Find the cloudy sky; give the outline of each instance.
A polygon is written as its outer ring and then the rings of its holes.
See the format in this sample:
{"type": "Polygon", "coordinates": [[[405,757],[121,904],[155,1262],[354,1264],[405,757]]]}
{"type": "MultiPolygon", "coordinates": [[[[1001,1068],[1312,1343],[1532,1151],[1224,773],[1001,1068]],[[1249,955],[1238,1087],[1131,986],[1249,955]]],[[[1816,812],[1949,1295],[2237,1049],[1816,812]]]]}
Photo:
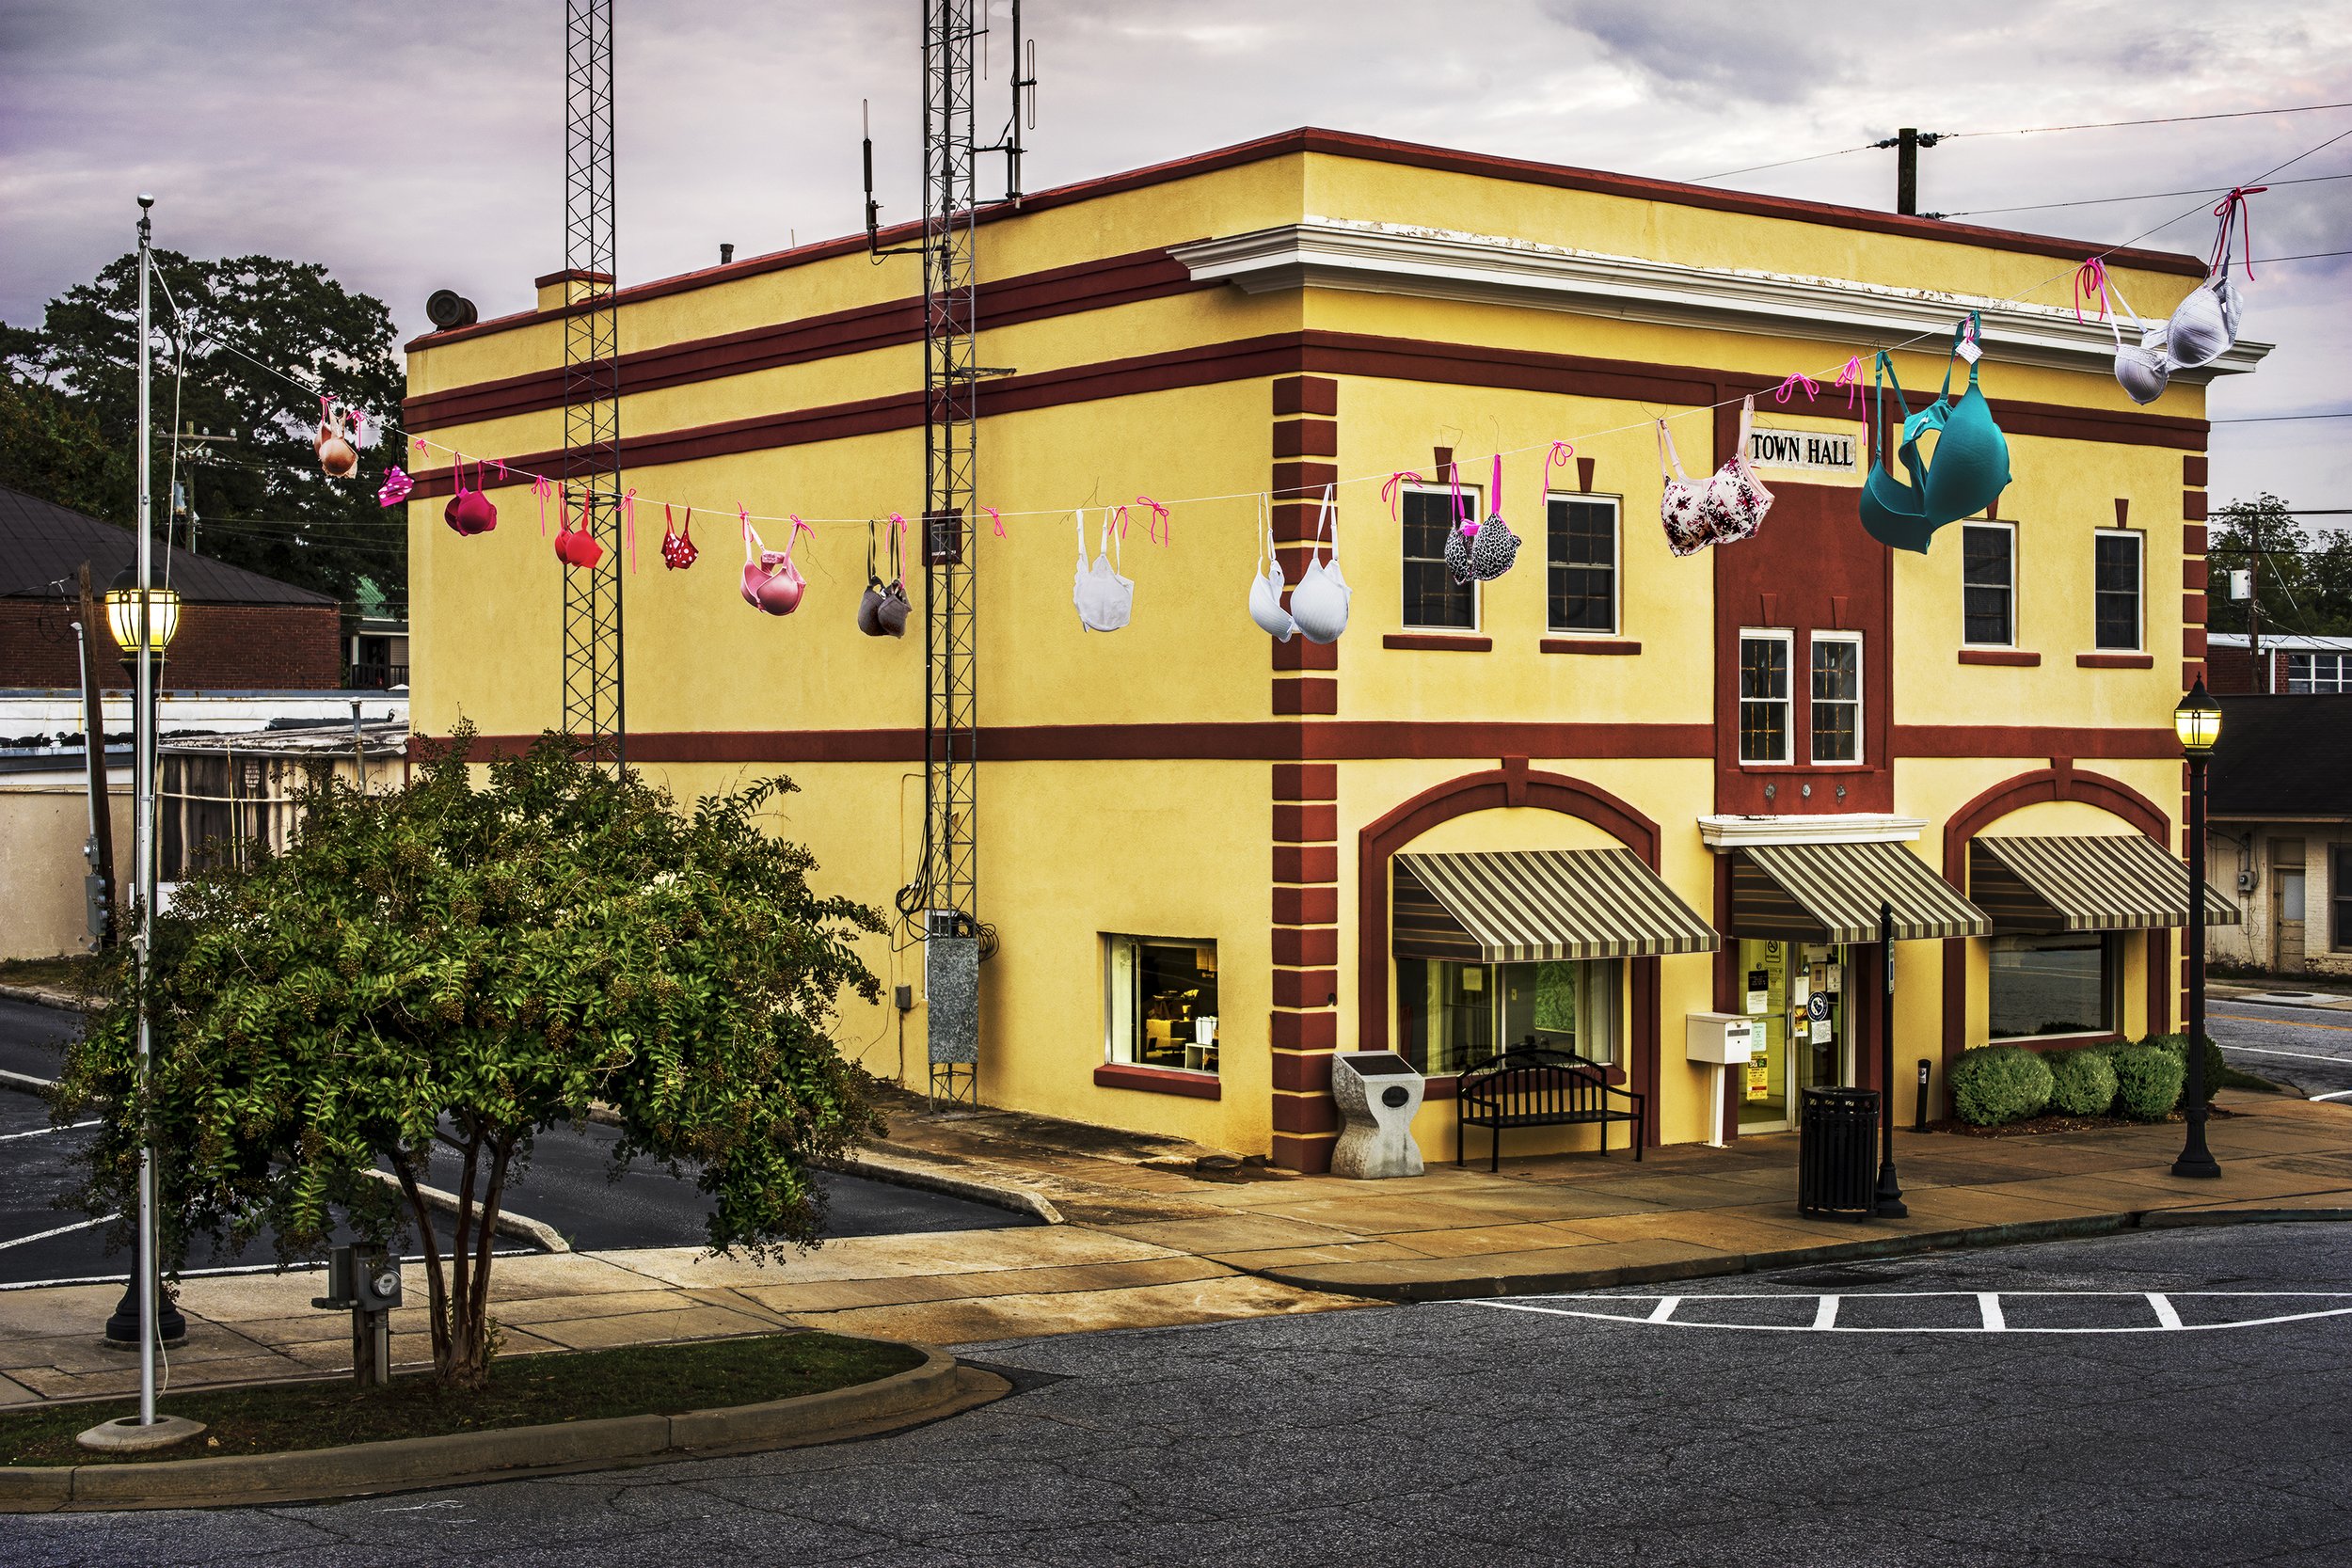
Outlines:
{"type": "MultiPolygon", "coordinates": [[[[1867,144],[1905,124],[1962,134],[2197,114],[2237,118],[2058,134],[1967,135],[1922,154],[1922,208],[2093,242],[2122,242],[2194,208],[2147,243],[2201,251],[2212,228],[2194,192],[2249,180],[2310,150],[2255,207],[2257,271],[2246,332],[2280,344],[2261,372],[2217,388],[2213,451],[2217,498],[2273,489],[2303,507],[2352,505],[2352,420],[2252,418],[2352,409],[2352,254],[2259,265],[2259,258],[2352,250],[2352,107],[2244,118],[2242,111],[2352,103],[2352,7],[2336,0],[2145,0],[1933,8],[1617,0],[1028,0],[1044,78],[1028,183],[1035,189],[1308,123],[1585,166],[1685,179],[1867,144]]],[[[453,286],[492,315],[529,305],[531,277],[561,264],[563,79],[561,0],[430,0],[336,6],[272,0],[0,0],[0,319],[21,324],[131,243],[136,191],[155,192],[158,243],[202,256],[261,251],[314,261],[389,302],[405,332],[421,330],[425,294],[453,286]]],[[[915,208],[919,0],[618,0],[619,251],[625,283],[709,262],[723,241],[747,255],[857,228],[859,103],[872,100],[885,219],[915,208]]],[[[1733,177],[1722,184],[1873,207],[1892,206],[1893,154],[1866,150],[1733,177]]],[[[983,104],[997,112],[1007,63],[1001,42],[983,104]]]]}

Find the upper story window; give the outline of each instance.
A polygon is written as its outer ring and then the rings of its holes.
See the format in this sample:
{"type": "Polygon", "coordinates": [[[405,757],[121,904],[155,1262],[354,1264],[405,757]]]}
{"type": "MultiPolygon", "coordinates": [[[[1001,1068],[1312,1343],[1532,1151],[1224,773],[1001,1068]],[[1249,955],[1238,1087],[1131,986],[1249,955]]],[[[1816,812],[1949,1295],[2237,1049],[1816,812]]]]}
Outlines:
{"type": "Polygon", "coordinates": [[[1861,762],[1862,675],[1862,642],[1860,633],[1817,632],[1811,636],[1811,756],[1814,764],[1861,762]]]}
{"type": "Polygon", "coordinates": [[[1740,635],[1740,760],[1744,763],[1788,763],[1790,759],[1791,702],[1790,676],[1792,634],[1785,630],[1743,630],[1740,635]]]}
{"type": "Polygon", "coordinates": [[[2010,647],[2015,641],[2015,585],[2014,530],[2006,523],[1989,522],[1965,524],[1963,536],[1963,643],[1975,645],[2010,647]]]}
{"type": "Polygon", "coordinates": [[[2352,655],[2325,653],[2321,654],[2291,654],[2287,659],[2288,676],[2287,690],[2291,693],[2330,693],[2352,692],[2352,655]]]}
{"type": "MultiPolygon", "coordinates": [[[[1403,626],[1415,629],[1475,629],[1478,621],[1476,583],[1455,583],[1444,562],[1444,546],[1454,522],[1451,491],[1444,489],[1406,491],[1402,497],[1403,626]]],[[[1479,499],[1476,487],[1465,486],[1462,493],[1475,514],[1479,499]]]]}
{"type": "Polygon", "coordinates": [[[1547,506],[1548,573],[1547,585],[1547,626],[1554,632],[1614,633],[1618,628],[1618,562],[1619,501],[1614,498],[1551,496],[1547,506]]]}
{"type": "Polygon", "coordinates": [[[2137,531],[2102,530],[2094,535],[2094,626],[2096,649],[2139,651],[2142,645],[2143,538],[2137,531]]]}

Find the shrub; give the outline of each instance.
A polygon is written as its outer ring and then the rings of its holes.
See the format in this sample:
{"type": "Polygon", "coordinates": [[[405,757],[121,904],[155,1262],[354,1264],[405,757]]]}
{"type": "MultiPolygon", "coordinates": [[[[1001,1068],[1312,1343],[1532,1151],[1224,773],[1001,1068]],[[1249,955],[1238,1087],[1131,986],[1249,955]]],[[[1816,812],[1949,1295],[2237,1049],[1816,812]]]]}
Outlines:
{"type": "MultiPolygon", "coordinates": [[[[2218,1048],[2209,1037],[2201,1036],[2204,1099],[2209,1103],[2219,1088],[2234,1076],[2218,1048]]],[[[2163,1050],[2182,1063],[2185,1082],[2186,1069],[2186,1035],[2177,1033],[2149,1037],[2139,1043],[2163,1050]]]]}
{"type": "Polygon", "coordinates": [[[2120,1114],[2133,1120],[2160,1121],[2169,1116],[2181,1098],[2185,1070],[2183,1058],[2157,1045],[2143,1044],[2122,1048],[2112,1053],[2111,1060],[2118,1082],[2116,1107],[2120,1114]]]}
{"type": "Polygon", "coordinates": [[[1961,1120],[1979,1126],[2001,1125],[2039,1114],[2048,1102],[2053,1090],[2050,1067],[2037,1053],[2019,1046],[1995,1046],[1964,1051],[1950,1069],[1947,1084],[1955,1112],[1961,1120]]]}
{"type": "Polygon", "coordinates": [[[2072,1116],[2099,1116],[2106,1114],[2114,1103],[2119,1085],[2115,1068],[2104,1052],[2090,1048],[2045,1053],[2043,1059],[2052,1076],[2050,1109],[2072,1116]]]}

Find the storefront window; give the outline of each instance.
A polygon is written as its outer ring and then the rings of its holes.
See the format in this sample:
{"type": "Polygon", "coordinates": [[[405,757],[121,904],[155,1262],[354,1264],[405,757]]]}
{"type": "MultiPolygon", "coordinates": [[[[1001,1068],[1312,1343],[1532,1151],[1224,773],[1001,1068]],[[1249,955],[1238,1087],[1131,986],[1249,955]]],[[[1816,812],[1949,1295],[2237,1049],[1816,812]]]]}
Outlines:
{"type": "Polygon", "coordinates": [[[1501,1047],[1534,1042],[1604,1064],[1615,1061],[1621,969],[1617,959],[1490,965],[1420,959],[1398,959],[1405,1056],[1432,1076],[1458,1073],[1489,1060],[1501,1047]]]}
{"type": "MultiPolygon", "coordinates": [[[[1454,581],[1444,561],[1445,544],[1456,522],[1451,490],[1407,490],[1402,497],[1403,626],[1412,629],[1475,629],[1477,622],[1476,583],[1454,581]]],[[[1462,492],[1474,515],[1478,505],[1478,489],[1466,486],[1462,492]]]]}
{"type": "Polygon", "coordinates": [[[1105,936],[1106,1011],[1106,1060],[1111,1063],[1215,1073],[1217,1069],[1217,964],[1216,942],[1105,936]]]}
{"type": "Polygon", "coordinates": [[[1995,1039],[2112,1031],[2114,1027],[2115,1001],[2113,939],[2097,931],[1996,937],[1992,941],[1989,985],[1989,1036],[1995,1039]]]}

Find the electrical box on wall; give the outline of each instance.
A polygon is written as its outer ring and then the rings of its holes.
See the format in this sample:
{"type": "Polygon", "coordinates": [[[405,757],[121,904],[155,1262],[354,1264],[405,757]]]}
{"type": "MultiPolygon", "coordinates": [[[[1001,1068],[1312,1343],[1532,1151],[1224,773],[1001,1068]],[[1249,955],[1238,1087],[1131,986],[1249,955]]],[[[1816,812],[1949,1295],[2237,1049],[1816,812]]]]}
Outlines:
{"type": "Polygon", "coordinates": [[[2252,868],[2241,869],[2237,874],[2236,882],[2237,891],[2241,893],[2251,893],[2256,887],[2256,873],[2252,868]]]}
{"type": "Polygon", "coordinates": [[[1691,1013],[1686,1018],[1686,1051],[1689,1061],[1719,1065],[1744,1065],[1749,1061],[1755,1046],[1755,1021],[1743,1014],[1691,1013]]]}
{"type": "Polygon", "coordinates": [[[2252,599],[2252,573],[2250,569],[2232,569],[2229,573],[2230,598],[2235,602],[2244,602],[2252,599]]]}

